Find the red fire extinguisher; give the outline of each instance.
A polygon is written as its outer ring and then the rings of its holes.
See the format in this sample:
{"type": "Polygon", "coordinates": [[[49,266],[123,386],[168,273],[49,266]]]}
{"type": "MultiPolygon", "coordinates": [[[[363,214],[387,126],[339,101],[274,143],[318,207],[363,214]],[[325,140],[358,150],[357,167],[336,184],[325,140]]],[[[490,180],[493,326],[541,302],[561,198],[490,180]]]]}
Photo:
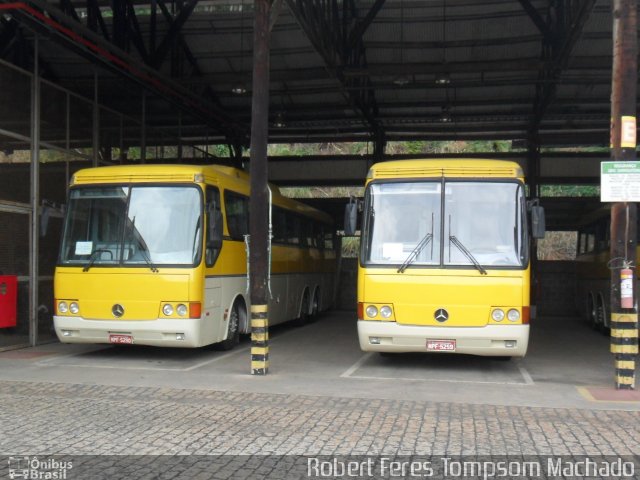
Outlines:
{"type": "Polygon", "coordinates": [[[621,278],[620,290],[621,300],[621,307],[627,309],[633,308],[634,304],[634,294],[633,290],[634,282],[634,275],[632,270],[629,265],[625,265],[621,270],[620,278],[621,278]]]}

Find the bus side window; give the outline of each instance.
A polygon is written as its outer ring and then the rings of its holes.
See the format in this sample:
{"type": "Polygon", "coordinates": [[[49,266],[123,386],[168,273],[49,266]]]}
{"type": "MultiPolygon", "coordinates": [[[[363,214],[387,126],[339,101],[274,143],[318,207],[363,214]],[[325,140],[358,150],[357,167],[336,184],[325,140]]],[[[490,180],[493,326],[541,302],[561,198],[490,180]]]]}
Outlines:
{"type": "Polygon", "coordinates": [[[273,207],[273,215],[272,220],[273,224],[272,228],[273,242],[276,243],[286,243],[286,220],[284,211],[277,207],[273,207]]]}
{"type": "Polygon", "coordinates": [[[591,253],[595,251],[595,234],[593,233],[588,233],[587,236],[586,249],[586,253],[591,253]]]}
{"type": "Polygon", "coordinates": [[[301,233],[300,217],[294,214],[288,212],[285,214],[286,220],[286,239],[287,243],[294,244],[300,244],[300,231],[301,233]]]}
{"type": "Polygon", "coordinates": [[[301,218],[301,224],[302,236],[301,241],[302,245],[310,247],[315,247],[315,239],[313,235],[313,225],[311,220],[307,218],[301,218]]]}
{"type": "Polygon", "coordinates": [[[325,233],[324,244],[324,248],[328,250],[333,250],[335,247],[335,235],[333,232],[329,231],[325,233]]]}
{"type": "Polygon", "coordinates": [[[206,190],[206,221],[207,219],[205,260],[207,268],[214,265],[222,246],[222,215],[220,205],[220,195],[218,189],[213,187],[208,186],[206,190]]]}
{"type": "Polygon", "coordinates": [[[245,197],[225,190],[225,206],[227,225],[230,237],[235,240],[244,240],[244,235],[248,234],[249,226],[249,200],[245,197]]]}

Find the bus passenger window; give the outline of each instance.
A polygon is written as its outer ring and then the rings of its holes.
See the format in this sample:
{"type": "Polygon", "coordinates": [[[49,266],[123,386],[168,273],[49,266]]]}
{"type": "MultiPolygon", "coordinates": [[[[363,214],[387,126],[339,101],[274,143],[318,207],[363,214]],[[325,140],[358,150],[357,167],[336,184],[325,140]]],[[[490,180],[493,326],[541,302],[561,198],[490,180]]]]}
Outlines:
{"type": "Polygon", "coordinates": [[[329,250],[333,250],[335,247],[335,236],[333,232],[326,232],[325,235],[324,244],[324,248],[329,250]]]}
{"type": "Polygon", "coordinates": [[[230,237],[235,240],[244,240],[244,235],[248,234],[249,226],[249,211],[248,198],[226,191],[225,194],[225,205],[227,224],[230,237]]]}
{"type": "Polygon", "coordinates": [[[286,214],[286,239],[287,243],[296,244],[296,245],[300,243],[300,234],[301,230],[300,219],[297,215],[286,214]]]}
{"type": "Polygon", "coordinates": [[[587,242],[587,251],[589,252],[593,252],[595,249],[595,235],[591,233],[591,234],[588,235],[587,242]]]}
{"type": "Polygon", "coordinates": [[[210,227],[206,231],[206,239],[205,262],[207,267],[212,267],[214,264],[220,252],[220,248],[212,248],[212,234],[214,230],[219,233],[221,239],[221,232],[223,227],[222,222],[222,218],[220,206],[220,198],[219,191],[215,188],[211,187],[207,187],[206,192],[206,209],[207,223],[210,227]],[[215,224],[213,229],[211,228],[212,224],[215,224]]]}
{"type": "Polygon", "coordinates": [[[272,239],[274,243],[286,243],[286,222],[285,215],[284,211],[274,206],[272,217],[272,231],[273,239],[272,239]]]}

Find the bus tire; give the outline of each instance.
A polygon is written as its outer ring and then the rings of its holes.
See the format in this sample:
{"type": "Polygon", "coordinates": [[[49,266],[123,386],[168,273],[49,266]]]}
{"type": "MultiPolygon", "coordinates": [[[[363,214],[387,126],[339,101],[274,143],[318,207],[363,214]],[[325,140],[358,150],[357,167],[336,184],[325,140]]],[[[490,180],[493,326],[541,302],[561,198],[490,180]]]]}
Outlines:
{"type": "Polygon", "coordinates": [[[597,330],[606,335],[609,331],[609,324],[607,316],[607,311],[602,294],[598,294],[597,319],[597,330]]]}
{"type": "Polygon", "coordinates": [[[597,309],[596,302],[592,293],[590,291],[587,298],[587,322],[589,326],[595,329],[597,321],[597,309]]]}
{"type": "Polygon", "coordinates": [[[317,288],[314,293],[312,303],[311,302],[310,321],[312,322],[316,321],[318,319],[319,311],[319,289],[317,288]]]}
{"type": "Polygon", "coordinates": [[[309,315],[309,307],[310,303],[309,296],[309,291],[305,288],[303,295],[300,309],[300,313],[296,323],[300,326],[307,324],[310,320],[309,315]]]}
{"type": "Polygon", "coordinates": [[[225,351],[233,349],[239,342],[240,320],[240,310],[239,303],[235,302],[233,307],[229,315],[227,326],[227,338],[217,344],[218,349],[225,351]]]}

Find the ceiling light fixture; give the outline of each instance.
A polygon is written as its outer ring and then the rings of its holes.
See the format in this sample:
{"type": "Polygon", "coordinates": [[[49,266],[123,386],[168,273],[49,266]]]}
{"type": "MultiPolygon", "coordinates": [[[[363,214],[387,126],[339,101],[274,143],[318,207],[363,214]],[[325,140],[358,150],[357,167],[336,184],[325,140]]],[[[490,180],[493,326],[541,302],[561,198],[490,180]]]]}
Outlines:
{"type": "Polygon", "coordinates": [[[446,12],[446,0],[443,0],[442,9],[442,61],[443,71],[435,76],[435,83],[438,85],[447,85],[451,83],[451,79],[447,69],[446,46],[446,25],[447,21],[446,12]]]}
{"type": "MultiPolygon", "coordinates": [[[[403,6],[404,2],[401,0],[400,7],[400,71],[404,70],[404,10],[403,6]]],[[[406,74],[402,73],[393,79],[393,84],[400,87],[404,87],[412,81],[411,77],[406,74]]]]}
{"type": "Polygon", "coordinates": [[[284,116],[282,112],[278,112],[275,116],[273,125],[277,128],[283,128],[286,126],[286,122],[284,120],[284,116]]]}
{"type": "Polygon", "coordinates": [[[241,95],[246,93],[247,89],[243,82],[242,84],[242,82],[236,84],[232,87],[231,92],[237,95],[241,95]]]}
{"type": "MultiPolygon", "coordinates": [[[[244,44],[243,40],[244,36],[243,32],[244,30],[244,0],[241,1],[240,8],[241,17],[240,20],[240,71],[242,72],[244,68],[244,44]]],[[[246,83],[242,80],[240,80],[231,87],[231,92],[236,95],[243,95],[248,91],[246,83]]],[[[243,75],[241,72],[241,78],[243,75]]]]}
{"type": "Polygon", "coordinates": [[[445,72],[440,74],[436,75],[435,79],[435,83],[438,85],[446,85],[450,84],[451,80],[449,74],[445,72]]]}
{"type": "Polygon", "coordinates": [[[439,120],[442,123],[451,123],[453,120],[448,106],[443,106],[439,120]]]}

